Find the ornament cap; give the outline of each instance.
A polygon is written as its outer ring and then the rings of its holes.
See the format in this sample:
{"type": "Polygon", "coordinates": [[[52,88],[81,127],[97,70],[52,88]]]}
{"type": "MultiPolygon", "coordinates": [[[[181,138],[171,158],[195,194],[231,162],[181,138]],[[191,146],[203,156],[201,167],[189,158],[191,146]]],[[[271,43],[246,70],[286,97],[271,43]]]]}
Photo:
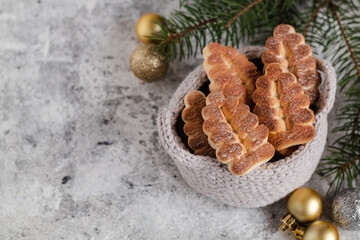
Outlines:
{"type": "Polygon", "coordinates": [[[296,220],[289,212],[282,220],[283,224],[280,227],[280,229],[284,231],[289,228],[297,239],[303,239],[304,231],[305,231],[305,227],[300,225],[296,220]]]}

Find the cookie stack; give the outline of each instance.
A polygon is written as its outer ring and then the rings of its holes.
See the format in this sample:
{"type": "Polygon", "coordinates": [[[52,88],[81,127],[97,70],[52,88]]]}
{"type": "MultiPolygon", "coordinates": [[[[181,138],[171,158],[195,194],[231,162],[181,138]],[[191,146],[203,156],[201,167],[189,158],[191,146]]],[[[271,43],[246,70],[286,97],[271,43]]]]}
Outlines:
{"type": "Polygon", "coordinates": [[[266,50],[261,58],[264,64],[263,74],[257,71],[257,67],[244,56],[231,47],[226,47],[216,43],[211,43],[203,49],[204,62],[203,68],[207,75],[210,82],[208,96],[199,91],[191,91],[184,97],[185,107],[181,115],[185,123],[184,132],[188,137],[188,145],[196,155],[216,156],[219,161],[228,165],[229,171],[236,175],[243,175],[260,165],[272,159],[276,151],[285,156],[290,155],[298,145],[308,142],[315,136],[315,129],[313,125],[314,114],[310,106],[316,103],[319,96],[320,75],[316,70],[316,62],[312,55],[311,47],[306,44],[302,35],[296,32],[292,26],[283,24],[276,27],[274,31],[274,36],[269,38],[266,43],[266,50]]]}

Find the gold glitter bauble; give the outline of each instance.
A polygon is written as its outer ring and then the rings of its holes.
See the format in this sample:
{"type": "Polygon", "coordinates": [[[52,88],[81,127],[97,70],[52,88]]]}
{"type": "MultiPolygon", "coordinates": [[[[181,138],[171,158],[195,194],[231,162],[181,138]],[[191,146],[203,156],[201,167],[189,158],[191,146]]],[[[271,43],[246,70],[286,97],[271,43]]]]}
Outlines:
{"type": "Polygon", "coordinates": [[[136,25],[136,33],[138,40],[144,43],[147,43],[156,42],[156,40],[152,40],[144,36],[152,36],[152,33],[159,32],[161,31],[161,27],[154,22],[159,22],[163,24],[165,23],[163,17],[157,14],[152,13],[148,13],[148,14],[143,15],[138,21],[136,25]]]}
{"type": "Polygon", "coordinates": [[[154,49],[155,44],[145,44],[147,45],[142,45],[135,49],[131,56],[130,61],[130,66],[135,76],[142,80],[149,82],[157,80],[164,76],[168,68],[168,63],[165,59],[158,51],[154,49]]]}
{"type": "Polygon", "coordinates": [[[313,221],[317,219],[321,215],[322,209],[322,203],[321,198],[317,192],[309,188],[303,187],[294,191],[290,196],[288,200],[287,205],[288,210],[295,219],[302,223],[313,221]]]}
{"type": "Polygon", "coordinates": [[[324,221],[317,221],[313,223],[306,229],[303,239],[304,240],[338,240],[340,239],[339,234],[335,226],[328,222],[324,221]]]}

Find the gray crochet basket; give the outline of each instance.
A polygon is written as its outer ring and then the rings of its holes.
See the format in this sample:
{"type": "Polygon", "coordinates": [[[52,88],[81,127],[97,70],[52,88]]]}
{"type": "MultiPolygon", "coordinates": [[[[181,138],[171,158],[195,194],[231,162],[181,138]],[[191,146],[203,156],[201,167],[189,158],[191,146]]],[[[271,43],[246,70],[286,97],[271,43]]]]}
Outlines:
{"type": "MultiPolygon", "coordinates": [[[[274,162],[270,162],[266,163],[249,173],[243,176],[237,176],[233,175],[228,171],[227,166],[218,162],[217,159],[205,156],[197,156],[191,153],[182,142],[175,128],[176,122],[184,107],[183,98],[189,91],[199,89],[207,79],[201,65],[192,71],[180,85],[170,101],[168,108],[164,108],[160,113],[158,119],[158,129],[161,141],[167,153],[171,156],[185,181],[195,190],[209,197],[228,205],[250,208],[265,206],[274,202],[282,198],[308,181],[314,172],[318,164],[325,146],[327,133],[327,116],[333,105],[335,97],[336,87],[336,77],[334,69],[329,62],[317,59],[317,67],[323,74],[320,99],[318,103],[316,115],[314,124],[316,129],[316,134],[313,140],[299,147],[292,155],[274,162]]],[[[265,48],[254,46],[239,50],[250,59],[260,58],[265,48]]]]}

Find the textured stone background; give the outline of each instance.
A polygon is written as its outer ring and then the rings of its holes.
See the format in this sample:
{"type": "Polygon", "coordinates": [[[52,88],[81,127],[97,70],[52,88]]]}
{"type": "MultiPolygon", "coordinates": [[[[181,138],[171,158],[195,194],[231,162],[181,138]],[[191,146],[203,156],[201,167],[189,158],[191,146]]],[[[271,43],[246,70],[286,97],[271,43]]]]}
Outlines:
{"type": "MultiPolygon", "coordinates": [[[[52,0],[1,0],[0,7],[0,190],[0,239],[214,239],[294,239],[290,234],[279,231],[280,218],[286,213],[285,199],[261,209],[242,209],[225,206],[197,193],[185,184],[176,168],[159,143],[156,127],[156,118],[160,108],[166,105],[172,94],[183,78],[200,63],[199,59],[172,64],[166,78],[154,83],[144,83],[134,77],[129,67],[129,56],[138,44],[134,31],[136,21],[143,13],[154,12],[165,15],[178,7],[177,1],[83,0],[52,0]]],[[[308,185],[316,189],[324,196],[328,185],[327,181],[314,176],[308,185]]],[[[359,237],[359,232],[348,232],[340,229],[342,239],[355,239],[359,237]]],[[[328,219],[330,206],[326,204],[324,219],[328,219]]],[[[335,109],[330,117],[330,126],[337,125],[333,118],[335,109]]],[[[341,106],[341,98],[336,104],[341,106]]]]}

